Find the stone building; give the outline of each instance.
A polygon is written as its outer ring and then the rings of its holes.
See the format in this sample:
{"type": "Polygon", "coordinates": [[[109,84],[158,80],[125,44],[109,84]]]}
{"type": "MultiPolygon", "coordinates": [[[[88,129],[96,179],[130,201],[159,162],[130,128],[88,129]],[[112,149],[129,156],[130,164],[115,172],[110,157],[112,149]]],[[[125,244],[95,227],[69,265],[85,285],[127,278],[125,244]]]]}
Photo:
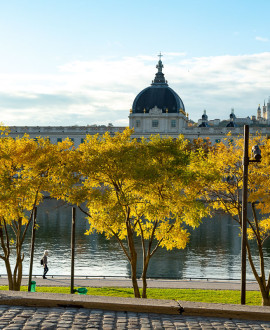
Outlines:
{"type": "Polygon", "coordinates": [[[102,135],[108,131],[113,136],[116,132],[120,132],[124,131],[125,127],[118,127],[110,125],[107,126],[103,125],[98,126],[96,125],[92,125],[90,126],[13,126],[9,127],[10,131],[10,136],[15,137],[19,136],[21,137],[25,134],[29,134],[30,138],[43,137],[48,137],[52,143],[57,144],[55,143],[61,142],[68,137],[74,142],[74,146],[76,147],[83,142],[86,136],[90,134],[91,135],[99,134],[102,135]]]}
{"type": "Polygon", "coordinates": [[[243,118],[237,118],[232,108],[228,120],[221,120],[219,119],[209,120],[205,109],[197,124],[189,119],[189,116],[185,109],[184,103],[177,93],[170,87],[162,72],[163,66],[160,54],[160,58],[156,67],[158,70],[151,85],[140,92],[136,97],[130,110],[129,121],[129,127],[134,129],[134,137],[138,138],[142,136],[147,137],[153,134],[167,135],[175,137],[182,133],[189,140],[200,138],[204,139],[209,138],[212,143],[219,143],[230,131],[232,135],[232,139],[236,138],[243,133],[243,127],[245,124],[250,125],[250,134],[255,134],[258,130],[263,135],[270,135],[270,97],[267,105],[263,105],[263,112],[261,115],[260,105],[257,111],[257,119],[255,116],[243,118]]]}

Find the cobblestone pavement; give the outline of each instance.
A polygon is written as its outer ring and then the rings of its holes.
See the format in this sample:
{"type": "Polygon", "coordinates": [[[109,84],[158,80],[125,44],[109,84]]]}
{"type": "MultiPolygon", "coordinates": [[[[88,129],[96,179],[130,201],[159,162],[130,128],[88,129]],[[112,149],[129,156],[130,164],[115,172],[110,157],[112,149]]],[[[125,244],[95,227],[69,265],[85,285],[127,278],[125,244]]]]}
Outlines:
{"type": "Polygon", "coordinates": [[[192,317],[177,315],[154,314],[148,313],[117,312],[111,311],[96,310],[77,308],[42,308],[11,306],[2,305],[0,308],[0,329],[18,330],[21,329],[28,330],[47,329],[45,330],[56,329],[62,330],[71,329],[104,329],[108,330],[127,329],[179,329],[183,330],[194,329],[248,329],[270,329],[270,322],[258,321],[251,321],[231,319],[198,317],[192,317]]]}

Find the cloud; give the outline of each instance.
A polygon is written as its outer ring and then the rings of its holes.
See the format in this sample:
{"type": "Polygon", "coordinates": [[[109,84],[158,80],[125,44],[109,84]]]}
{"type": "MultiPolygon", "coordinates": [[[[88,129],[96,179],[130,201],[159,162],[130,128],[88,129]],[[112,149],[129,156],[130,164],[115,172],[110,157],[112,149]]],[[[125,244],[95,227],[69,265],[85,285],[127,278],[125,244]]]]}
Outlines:
{"type": "MultiPolygon", "coordinates": [[[[0,101],[1,121],[8,125],[67,125],[106,124],[111,122],[115,125],[127,126],[129,111],[136,96],[142,89],[150,85],[155,76],[158,57],[139,55],[134,57],[112,58],[90,61],[76,61],[61,65],[55,74],[47,75],[0,75],[0,101]]],[[[229,55],[205,57],[189,57],[183,53],[164,53],[163,61],[164,67],[163,71],[170,87],[174,89],[182,99],[191,119],[196,120],[200,117],[206,108],[209,119],[219,118],[223,119],[228,118],[231,108],[235,108],[236,117],[245,117],[255,114],[258,104],[263,102],[270,94],[270,52],[256,54],[233,56],[229,55]]]]}
{"type": "Polygon", "coordinates": [[[269,42],[269,39],[267,38],[262,37],[258,36],[256,36],[255,40],[263,42],[269,42]]]}

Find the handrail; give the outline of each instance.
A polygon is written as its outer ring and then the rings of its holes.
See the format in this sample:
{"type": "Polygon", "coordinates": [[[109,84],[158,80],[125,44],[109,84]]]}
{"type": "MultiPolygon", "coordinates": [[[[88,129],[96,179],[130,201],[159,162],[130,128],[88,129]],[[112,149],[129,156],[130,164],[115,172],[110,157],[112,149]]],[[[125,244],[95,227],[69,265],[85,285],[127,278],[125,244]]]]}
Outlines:
{"type": "MultiPolygon", "coordinates": [[[[165,280],[186,281],[199,281],[197,280],[204,281],[241,281],[241,279],[239,278],[230,278],[202,277],[185,277],[181,278],[173,277],[148,277],[147,280],[162,280],[167,281],[165,280]]],[[[130,276],[118,275],[113,275],[109,276],[105,275],[76,275],[73,277],[77,278],[86,279],[116,279],[114,278],[121,279],[131,279],[131,277],[130,276]]],[[[70,275],[58,275],[55,274],[51,275],[45,275],[50,278],[59,277],[66,278],[70,278],[70,275]]],[[[42,277],[42,274],[33,274],[32,277],[42,277]]],[[[8,278],[6,274],[0,274],[0,279],[4,277],[4,278],[8,278]]],[[[246,279],[250,282],[256,282],[256,280],[254,279],[246,279]]],[[[27,275],[22,275],[23,278],[27,278],[29,276],[27,275]]],[[[138,280],[141,277],[137,277],[138,280]]]]}

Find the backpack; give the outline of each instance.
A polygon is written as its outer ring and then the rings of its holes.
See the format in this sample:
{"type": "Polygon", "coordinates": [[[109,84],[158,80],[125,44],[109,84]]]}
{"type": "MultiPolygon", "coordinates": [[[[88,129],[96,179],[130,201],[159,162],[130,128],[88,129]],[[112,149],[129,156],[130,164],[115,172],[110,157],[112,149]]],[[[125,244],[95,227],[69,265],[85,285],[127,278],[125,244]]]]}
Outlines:
{"type": "Polygon", "coordinates": [[[43,265],[43,257],[40,261],[40,264],[43,265]]]}

